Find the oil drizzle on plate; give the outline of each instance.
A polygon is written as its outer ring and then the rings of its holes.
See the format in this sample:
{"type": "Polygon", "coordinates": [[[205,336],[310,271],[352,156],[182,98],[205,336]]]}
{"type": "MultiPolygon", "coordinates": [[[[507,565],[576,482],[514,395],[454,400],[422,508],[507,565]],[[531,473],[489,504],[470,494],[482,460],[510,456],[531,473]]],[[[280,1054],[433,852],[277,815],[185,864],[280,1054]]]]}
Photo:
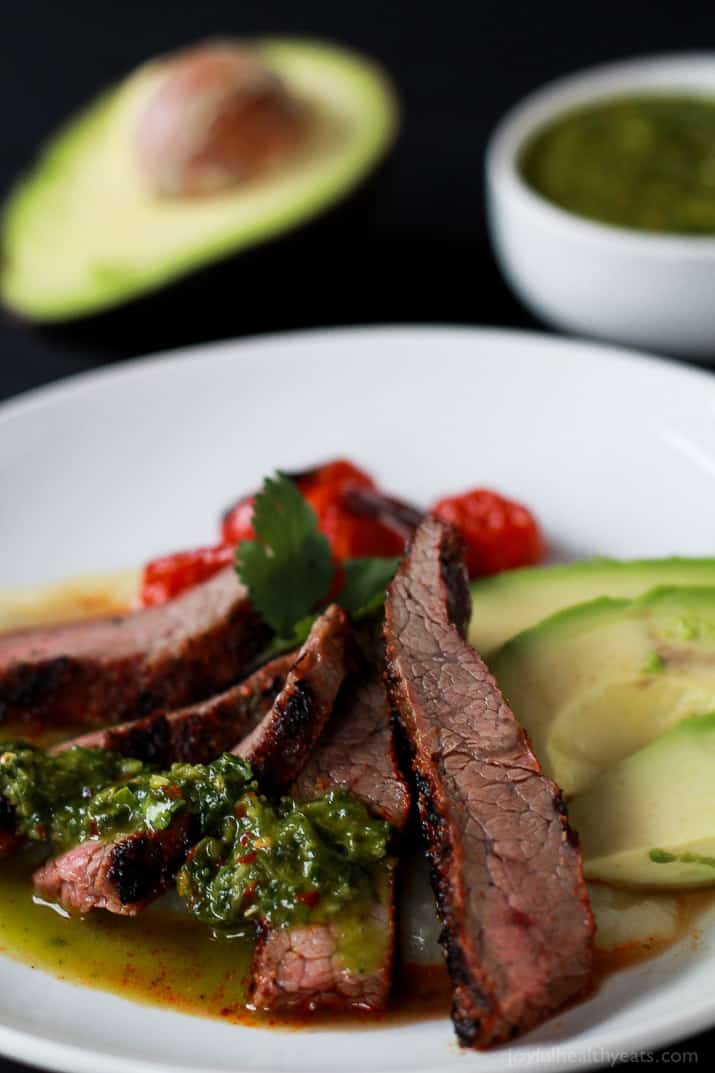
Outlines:
{"type": "Polygon", "coordinates": [[[0,871],[0,953],[71,982],[105,990],[136,1001],[195,1015],[219,1018],[235,1023],[295,1027],[324,1024],[383,1025],[388,1021],[447,1016],[451,992],[446,971],[442,966],[402,966],[394,1007],[384,1015],[335,1015],[285,1020],[260,1015],[248,1007],[248,983],[254,944],[250,939],[212,940],[207,928],[185,915],[167,898],[146,910],[139,920],[98,912],[84,918],[70,917],[32,899],[31,874],[37,862],[35,855],[24,853],[3,862],[0,871]]]}

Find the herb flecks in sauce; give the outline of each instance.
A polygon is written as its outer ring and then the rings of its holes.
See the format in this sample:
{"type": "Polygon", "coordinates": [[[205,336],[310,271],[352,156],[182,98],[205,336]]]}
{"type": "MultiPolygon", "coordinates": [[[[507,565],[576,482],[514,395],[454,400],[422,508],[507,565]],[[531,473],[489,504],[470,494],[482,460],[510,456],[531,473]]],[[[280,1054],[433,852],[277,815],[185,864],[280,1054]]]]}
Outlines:
{"type": "Polygon", "coordinates": [[[0,797],[11,809],[16,833],[33,841],[50,842],[59,847],[81,840],[90,822],[90,811],[97,792],[108,784],[130,778],[143,770],[142,763],[102,750],[93,750],[75,747],[54,756],[28,743],[1,743],[0,748],[0,797]]]}
{"type": "Polygon", "coordinates": [[[165,831],[179,814],[195,815],[198,829],[204,837],[179,875],[177,885],[196,919],[219,930],[253,929],[259,923],[281,926],[316,921],[335,923],[341,949],[363,959],[380,941],[380,931],[371,926],[372,910],[387,882],[386,859],[390,830],[388,823],[374,818],[357,798],[338,790],[303,805],[287,797],[275,805],[259,794],[249,763],[228,753],[207,765],[174,764],[167,772],[149,771],[140,763],[106,751],[74,748],[55,757],[29,745],[7,746],[0,755],[0,795],[13,808],[17,832],[59,850],[89,839],[106,839],[143,830],[165,831]]]}
{"type": "Polygon", "coordinates": [[[174,764],[167,773],[144,772],[123,785],[113,785],[99,791],[87,809],[88,821],[83,831],[84,837],[106,837],[117,834],[130,834],[141,830],[160,831],[168,827],[176,815],[187,812],[197,817],[201,832],[207,832],[219,827],[226,813],[230,812],[248,785],[253,785],[250,764],[230,754],[225,754],[208,765],[174,764]]]}
{"type": "Polygon", "coordinates": [[[167,828],[177,814],[187,812],[196,816],[202,833],[217,829],[248,785],[253,785],[250,764],[227,753],[208,765],[175,764],[166,772],[154,772],[140,762],[100,749],[93,750],[76,747],[54,756],[30,745],[3,745],[0,754],[0,798],[11,806],[16,832],[34,841],[49,842],[57,850],[94,838],[106,838],[118,834],[129,834],[142,830],[159,831],[167,828]]]}
{"type": "Polygon", "coordinates": [[[385,859],[390,832],[388,824],[371,816],[363,804],[348,793],[334,791],[315,801],[303,804],[285,798],[276,806],[254,792],[245,795],[238,803],[233,816],[227,818],[220,838],[204,838],[181,871],[176,882],[180,894],[185,897],[194,916],[217,929],[227,929],[252,921],[279,926],[343,919],[347,906],[359,913],[373,902],[375,874],[385,859]]]}
{"type": "Polygon", "coordinates": [[[536,134],[523,150],[520,166],[527,183],[549,200],[570,212],[616,226],[656,232],[688,234],[715,234],[715,100],[704,97],[645,95],[604,100],[562,115],[536,134]]]}

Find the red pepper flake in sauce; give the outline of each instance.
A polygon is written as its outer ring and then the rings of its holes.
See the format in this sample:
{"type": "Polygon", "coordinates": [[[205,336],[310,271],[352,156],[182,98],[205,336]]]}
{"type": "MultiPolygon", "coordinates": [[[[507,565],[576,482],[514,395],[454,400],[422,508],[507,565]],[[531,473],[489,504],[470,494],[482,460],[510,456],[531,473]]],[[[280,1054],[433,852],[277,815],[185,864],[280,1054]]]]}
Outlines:
{"type": "Polygon", "coordinates": [[[311,891],[301,892],[296,895],[296,900],[304,904],[310,908],[314,908],[320,901],[320,892],[316,890],[311,891]]]}

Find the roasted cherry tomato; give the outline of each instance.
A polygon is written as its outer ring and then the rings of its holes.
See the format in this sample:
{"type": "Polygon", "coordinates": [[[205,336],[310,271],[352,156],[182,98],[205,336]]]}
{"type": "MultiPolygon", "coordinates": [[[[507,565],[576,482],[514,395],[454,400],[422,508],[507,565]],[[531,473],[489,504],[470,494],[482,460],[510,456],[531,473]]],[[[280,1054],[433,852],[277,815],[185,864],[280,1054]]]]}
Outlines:
{"type": "Polygon", "coordinates": [[[168,555],[149,562],[144,569],[142,583],[141,597],[143,606],[151,606],[163,603],[189,588],[209,578],[225,566],[234,561],[235,549],[232,545],[223,544],[168,555]]]}
{"type": "Polygon", "coordinates": [[[345,488],[329,484],[324,484],[302,492],[317,514],[319,528],[329,540],[334,557],[339,561],[362,556],[388,556],[399,555],[404,549],[404,538],[394,529],[377,518],[356,513],[350,508],[345,496],[345,488]]]}
{"type": "MultiPolygon", "coordinates": [[[[317,504],[324,501],[324,489],[332,489],[327,494],[327,498],[336,498],[339,489],[350,487],[375,488],[374,482],[370,476],[347,460],[339,459],[299,474],[294,479],[299,489],[317,511],[317,504]]],[[[221,526],[221,540],[225,543],[237,544],[242,540],[255,539],[255,533],[252,523],[254,496],[250,495],[238,501],[224,516],[221,526]]]]}
{"type": "Polygon", "coordinates": [[[468,571],[471,577],[486,575],[509,569],[536,563],[544,557],[545,545],[538,523],[527,508],[488,489],[476,489],[461,495],[442,499],[433,506],[431,514],[454,525],[461,535],[465,545],[465,558],[468,571]]]}
{"type": "MultiPolygon", "coordinates": [[[[395,524],[390,524],[389,511],[365,513],[349,503],[349,491],[357,489],[375,490],[377,496],[382,500],[371,477],[346,459],[339,459],[294,476],[297,486],[316,512],[319,527],[329,540],[336,565],[336,575],[331,595],[339,590],[343,576],[340,566],[343,560],[363,556],[392,556],[401,554],[405,541],[405,531],[395,524]]],[[[237,502],[222,519],[219,545],[170,555],[153,561],[145,567],[142,589],[142,603],[146,606],[162,603],[217,572],[223,566],[233,561],[236,546],[243,540],[253,540],[256,536],[252,522],[255,495],[248,495],[237,502]]]]}
{"type": "Polygon", "coordinates": [[[349,558],[370,555],[376,556],[398,554],[403,545],[394,533],[375,519],[361,516],[351,511],[345,497],[345,492],[350,489],[360,488],[375,489],[375,483],[367,473],[345,459],[338,459],[300,475],[297,479],[297,485],[317,515],[319,528],[329,540],[335,559],[339,562],[349,558]]]}
{"type": "Polygon", "coordinates": [[[223,543],[236,545],[243,540],[253,540],[256,535],[252,524],[254,496],[250,495],[238,501],[223,517],[221,528],[221,538],[223,543]]]}
{"type": "MultiPolygon", "coordinates": [[[[339,459],[295,476],[297,486],[315,511],[321,531],[328,537],[336,560],[368,555],[387,556],[399,554],[404,546],[404,540],[390,527],[377,519],[352,512],[342,495],[349,488],[375,488],[374,482],[369,475],[347,460],[339,459]]],[[[221,537],[224,542],[236,544],[243,540],[252,539],[256,536],[252,526],[253,496],[247,496],[234,505],[222,520],[221,537]]]]}
{"type": "Polygon", "coordinates": [[[298,475],[296,479],[297,485],[304,494],[308,491],[324,485],[331,485],[339,487],[351,486],[356,487],[375,488],[375,482],[367,473],[345,459],[339,459],[322,465],[298,475]]]}

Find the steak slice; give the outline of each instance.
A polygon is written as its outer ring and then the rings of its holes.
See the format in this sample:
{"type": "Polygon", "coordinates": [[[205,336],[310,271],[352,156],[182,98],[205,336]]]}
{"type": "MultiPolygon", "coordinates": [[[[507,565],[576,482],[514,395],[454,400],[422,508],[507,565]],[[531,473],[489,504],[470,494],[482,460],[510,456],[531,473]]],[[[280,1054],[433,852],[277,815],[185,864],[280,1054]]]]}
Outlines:
{"type": "MultiPolygon", "coordinates": [[[[168,767],[177,762],[206,764],[234,747],[270,710],[285,683],[287,675],[297,658],[298,652],[294,651],[277,658],[255,672],[241,683],[204,702],[170,713],[160,712],[142,719],[91,732],[55,746],[51,751],[56,754],[75,746],[112,751],[160,767],[168,767]]],[[[9,854],[23,844],[23,839],[15,836],[15,820],[13,808],[0,795],[0,858],[9,854]]]]}
{"type": "MultiPolygon", "coordinates": [[[[317,924],[263,930],[254,957],[252,980],[252,1002],[259,1009],[280,1013],[301,1013],[340,1009],[381,1010],[386,1004],[390,990],[394,943],[394,860],[389,861],[375,888],[375,900],[368,908],[361,929],[365,948],[371,953],[365,968],[345,964],[340,954],[340,924],[317,924]]],[[[396,764],[388,704],[380,667],[375,665],[346,685],[325,735],[290,791],[298,800],[310,800],[335,789],[348,790],[360,798],[372,812],[402,830],[409,814],[409,793],[396,764]]]]}
{"type": "Polygon", "coordinates": [[[282,1014],[304,1015],[318,1012],[358,1010],[376,1012],[384,1009],[390,993],[394,947],[394,877],[396,862],[390,857],[376,879],[374,900],[368,905],[359,925],[362,945],[359,949],[351,933],[351,959],[347,965],[341,953],[341,922],[271,929],[260,935],[255,951],[252,980],[252,1002],[258,1010],[282,1014]],[[363,952],[368,955],[364,966],[359,963],[363,952]]]}
{"type": "Polygon", "coordinates": [[[134,916],[167,889],[198,834],[193,816],[178,816],[168,829],[160,833],[142,832],[110,842],[87,841],[47,863],[33,875],[35,893],[45,900],[58,903],[71,912],[85,914],[94,909],[104,909],[114,914],[134,916]]]}
{"type": "Polygon", "coordinates": [[[291,793],[297,800],[309,801],[337,789],[350,792],[363,801],[373,814],[387,821],[398,830],[402,830],[408,818],[410,803],[409,790],[396,762],[390,710],[382,672],[383,655],[381,650],[367,668],[351,677],[341,694],[334,714],[324,736],[291,788],[291,793]]]}
{"type": "Polygon", "coordinates": [[[27,630],[0,636],[0,719],[25,719],[47,724],[66,723],[89,726],[117,723],[149,714],[159,708],[174,708],[208,696],[234,682],[265,642],[267,634],[234,571],[230,567],[165,604],[113,617],[27,630]]]}
{"type": "Polygon", "coordinates": [[[108,750],[161,767],[167,767],[176,762],[206,764],[234,747],[263,717],[271,708],[285,683],[287,675],[297,658],[297,650],[277,658],[255,672],[239,684],[202,702],[171,712],[160,712],[141,719],[91,732],[56,746],[52,751],[58,753],[75,746],[108,750]]]}
{"type": "Polygon", "coordinates": [[[586,990],[591,982],[593,922],[582,874],[581,856],[558,787],[543,775],[525,736],[479,655],[462,640],[470,609],[467,582],[455,531],[433,519],[422,523],[386,597],[387,678],[390,697],[410,750],[424,843],[431,866],[435,895],[443,926],[442,939],[454,988],[453,1019],[461,1043],[481,1048],[508,1039],[539,1024],[586,990]]]}
{"type": "MultiPolygon", "coordinates": [[[[58,902],[67,909],[86,913],[96,907],[124,915],[136,915],[168,887],[192,846],[202,834],[191,817],[179,815],[166,830],[119,836],[110,842],[90,841],[80,844],[38,869],[33,879],[35,889],[45,900],[58,902]]],[[[252,764],[259,779],[263,773],[275,789],[285,788],[295,779],[331,713],[339,689],[346,675],[351,633],[346,614],[332,605],[315,623],[275,702],[239,753],[252,764]]]]}
{"type": "Polygon", "coordinates": [[[352,634],[347,614],[336,605],[331,605],[314,624],[309,635],[285,681],[285,685],[268,714],[233,750],[235,754],[249,761],[262,788],[285,789],[297,777],[315,746],[332,711],[339,691],[347,673],[352,654],[352,634]]]}

